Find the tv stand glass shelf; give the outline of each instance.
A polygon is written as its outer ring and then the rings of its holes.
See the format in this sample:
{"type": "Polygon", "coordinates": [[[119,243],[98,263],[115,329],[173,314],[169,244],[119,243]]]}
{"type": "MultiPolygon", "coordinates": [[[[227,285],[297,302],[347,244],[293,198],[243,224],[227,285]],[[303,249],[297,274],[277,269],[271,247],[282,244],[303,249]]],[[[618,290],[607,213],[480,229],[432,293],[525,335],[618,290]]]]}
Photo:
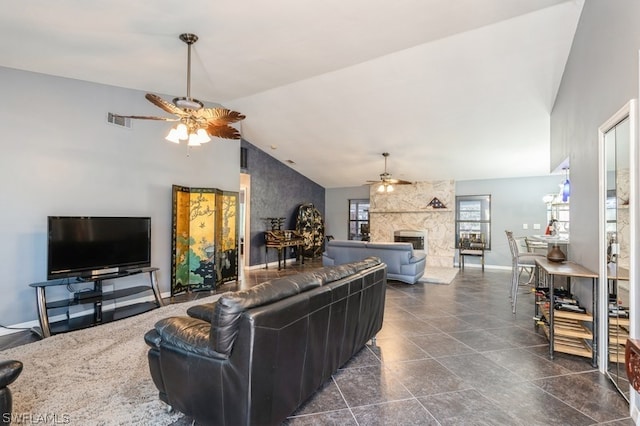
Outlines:
{"type": "Polygon", "coordinates": [[[156,277],[157,267],[145,267],[79,279],[73,278],[67,278],[28,284],[36,290],[36,298],[40,328],[32,330],[44,338],[56,334],[80,329],[125,318],[152,310],[163,305],[156,277]],[[148,274],[148,284],[117,288],[117,281],[113,281],[113,290],[103,291],[103,281],[133,276],[144,273],[148,274]],[[47,301],[46,288],[65,286],[72,297],[66,299],[47,301]],[[118,299],[125,299],[132,296],[141,295],[149,292],[153,293],[153,301],[138,301],[134,300],[117,306],[118,299]],[[72,284],[94,284],[92,289],[77,290],[72,288],[72,284]]]}

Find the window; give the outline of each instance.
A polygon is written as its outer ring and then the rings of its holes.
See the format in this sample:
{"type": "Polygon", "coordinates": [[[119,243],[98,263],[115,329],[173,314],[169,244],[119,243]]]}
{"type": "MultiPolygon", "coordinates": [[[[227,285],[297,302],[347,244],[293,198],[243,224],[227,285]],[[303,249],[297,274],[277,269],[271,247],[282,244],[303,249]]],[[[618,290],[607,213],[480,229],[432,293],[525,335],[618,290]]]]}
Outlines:
{"type": "Polygon", "coordinates": [[[349,201],[349,240],[369,240],[369,199],[353,199],[349,201]]]}
{"type": "Polygon", "coordinates": [[[460,234],[480,234],[484,241],[486,251],[491,249],[491,195],[471,195],[469,196],[456,196],[456,236],[455,247],[459,248],[460,234]]]}

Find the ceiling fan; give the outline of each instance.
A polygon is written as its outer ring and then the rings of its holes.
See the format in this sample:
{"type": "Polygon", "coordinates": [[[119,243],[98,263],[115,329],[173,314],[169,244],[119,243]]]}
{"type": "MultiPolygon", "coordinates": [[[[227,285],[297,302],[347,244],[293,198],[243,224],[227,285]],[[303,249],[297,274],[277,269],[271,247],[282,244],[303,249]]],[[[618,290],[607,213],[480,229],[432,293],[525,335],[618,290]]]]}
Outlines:
{"type": "Polygon", "coordinates": [[[224,108],[204,108],[204,103],[191,97],[190,91],[191,69],[191,47],[199,38],[194,34],[186,33],[179,36],[180,40],[188,45],[187,72],[187,92],[186,97],[178,97],[169,102],[154,94],[149,93],[145,94],[146,99],[166,112],[176,115],[172,118],[164,117],[131,115],[127,116],[114,114],[114,116],[123,118],[179,122],[177,126],[171,129],[166,139],[177,144],[182,140],[188,140],[188,146],[198,146],[211,140],[209,136],[214,136],[229,139],[240,139],[241,135],[236,128],[228,125],[242,120],[246,117],[241,113],[224,108]]]}
{"type": "Polygon", "coordinates": [[[392,178],[390,173],[387,172],[387,159],[390,154],[387,151],[381,154],[383,155],[385,161],[384,172],[380,174],[380,180],[373,181],[368,179],[367,184],[372,185],[379,185],[377,191],[380,192],[391,192],[394,190],[393,185],[403,185],[412,184],[412,182],[404,180],[396,179],[392,178]]]}

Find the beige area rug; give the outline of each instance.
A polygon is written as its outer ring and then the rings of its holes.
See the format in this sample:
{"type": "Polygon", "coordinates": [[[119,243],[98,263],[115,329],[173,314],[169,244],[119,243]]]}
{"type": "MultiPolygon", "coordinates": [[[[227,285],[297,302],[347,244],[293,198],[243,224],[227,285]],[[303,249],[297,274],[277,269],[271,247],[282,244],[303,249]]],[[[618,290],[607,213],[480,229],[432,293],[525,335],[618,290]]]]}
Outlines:
{"type": "Polygon", "coordinates": [[[459,268],[442,267],[428,266],[425,269],[425,273],[418,282],[420,283],[437,284],[450,284],[458,274],[459,268]]]}
{"type": "Polygon", "coordinates": [[[83,330],[56,335],[43,340],[0,352],[0,359],[14,359],[22,361],[24,365],[23,372],[12,385],[14,422],[30,424],[34,422],[79,425],[169,425],[183,416],[179,413],[168,413],[166,405],[159,400],[157,390],[151,379],[147,358],[148,347],[144,341],[143,335],[160,319],[171,316],[186,315],[186,310],[189,306],[215,301],[219,294],[194,301],[170,305],[136,316],[83,330]]]}

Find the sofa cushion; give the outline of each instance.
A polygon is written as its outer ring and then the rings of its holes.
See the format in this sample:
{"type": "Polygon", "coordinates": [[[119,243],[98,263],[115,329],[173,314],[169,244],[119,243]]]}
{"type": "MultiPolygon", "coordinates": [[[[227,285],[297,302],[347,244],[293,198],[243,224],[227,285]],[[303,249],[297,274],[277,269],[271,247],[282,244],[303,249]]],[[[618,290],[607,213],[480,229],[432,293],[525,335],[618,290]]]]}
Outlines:
{"type": "Polygon", "coordinates": [[[248,309],[272,303],[322,285],[322,281],[320,277],[311,272],[307,272],[264,282],[250,289],[241,291],[224,293],[213,306],[213,314],[211,318],[211,328],[210,339],[214,351],[225,354],[230,354],[238,332],[238,324],[242,313],[248,309]]]}
{"type": "Polygon", "coordinates": [[[322,280],[323,285],[332,282],[337,281],[355,273],[379,264],[382,263],[381,259],[373,255],[362,260],[338,266],[326,266],[315,271],[313,273],[322,280]]]}
{"type": "MultiPolygon", "coordinates": [[[[298,291],[290,294],[296,294],[318,286],[322,285],[322,281],[318,282],[318,277],[312,272],[307,272],[279,279],[276,281],[283,281],[289,283],[284,285],[290,290],[295,290],[297,285],[298,291]]],[[[211,323],[217,302],[195,305],[187,309],[187,315],[191,317],[200,319],[211,323]]],[[[290,293],[282,288],[283,292],[279,295],[275,292],[271,294],[266,303],[279,300],[290,293]]],[[[262,296],[266,296],[266,292],[263,292],[262,296]]],[[[260,306],[258,305],[254,305],[249,307],[260,306]]]]}
{"type": "Polygon", "coordinates": [[[323,254],[323,265],[327,266],[342,265],[362,260],[370,255],[380,258],[387,266],[387,278],[395,280],[399,280],[414,285],[424,273],[426,262],[426,253],[414,250],[412,244],[407,242],[372,242],[345,240],[330,240],[326,246],[326,250],[323,254]]]}
{"type": "Polygon", "coordinates": [[[366,241],[354,240],[331,240],[328,245],[334,247],[365,247],[367,243],[366,241]]]}
{"type": "Polygon", "coordinates": [[[369,249],[395,250],[400,251],[408,251],[413,255],[413,244],[406,242],[366,242],[366,247],[369,249]]]}

